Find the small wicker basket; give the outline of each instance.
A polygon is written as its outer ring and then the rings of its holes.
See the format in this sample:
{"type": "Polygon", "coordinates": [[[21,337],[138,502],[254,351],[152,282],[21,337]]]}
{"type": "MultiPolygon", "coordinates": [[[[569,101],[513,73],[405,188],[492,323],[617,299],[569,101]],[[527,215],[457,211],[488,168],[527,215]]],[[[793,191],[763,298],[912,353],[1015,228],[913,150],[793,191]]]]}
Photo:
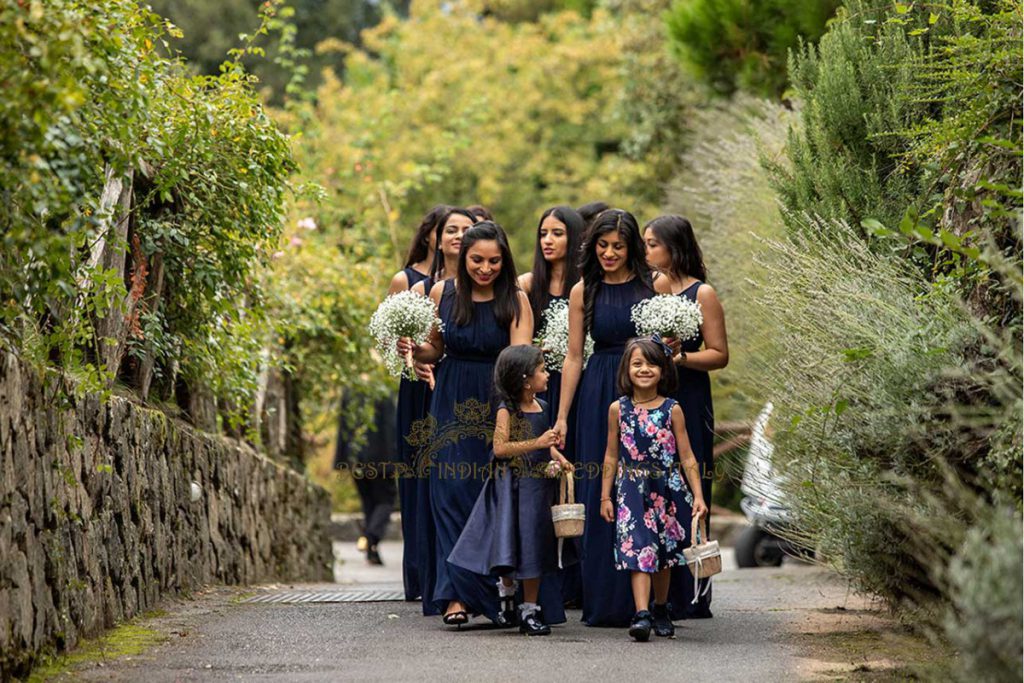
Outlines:
{"type": "Polygon", "coordinates": [[[565,473],[560,477],[559,496],[559,504],[552,506],[551,510],[555,531],[556,538],[575,538],[583,535],[585,518],[585,506],[581,503],[575,503],[574,492],[574,473],[565,473]]]}
{"type": "Polygon", "coordinates": [[[707,538],[707,526],[705,521],[702,535],[700,525],[700,518],[694,517],[692,521],[691,534],[691,546],[683,550],[685,560],[696,580],[710,577],[722,571],[722,559],[718,541],[712,541],[707,538]]]}

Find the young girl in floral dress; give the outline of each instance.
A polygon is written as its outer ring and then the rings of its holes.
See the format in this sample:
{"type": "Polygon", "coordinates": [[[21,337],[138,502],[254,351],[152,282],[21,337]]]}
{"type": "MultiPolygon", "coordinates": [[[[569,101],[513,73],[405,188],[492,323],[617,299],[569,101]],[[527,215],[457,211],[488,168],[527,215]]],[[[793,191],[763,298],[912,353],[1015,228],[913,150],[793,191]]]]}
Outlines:
{"type": "Polygon", "coordinates": [[[668,598],[671,568],[685,563],[683,549],[688,546],[687,532],[691,518],[705,515],[708,510],[703,498],[698,465],[688,440],[683,412],[676,400],[666,397],[674,391],[678,380],[672,361],[672,350],[658,338],[632,339],[627,344],[618,369],[617,384],[621,397],[609,407],[607,444],[604,461],[601,497],[601,516],[605,521],[616,524],[614,559],[616,569],[631,572],[631,585],[636,611],[629,629],[629,635],[638,641],[647,641],[653,628],[657,636],[674,637],[668,598]],[[648,610],[652,584],[654,591],[654,604],[648,610]],[[679,464],[684,471],[689,488],[684,483],[679,464]],[[613,480],[616,488],[614,503],[612,496],[613,480]]]}

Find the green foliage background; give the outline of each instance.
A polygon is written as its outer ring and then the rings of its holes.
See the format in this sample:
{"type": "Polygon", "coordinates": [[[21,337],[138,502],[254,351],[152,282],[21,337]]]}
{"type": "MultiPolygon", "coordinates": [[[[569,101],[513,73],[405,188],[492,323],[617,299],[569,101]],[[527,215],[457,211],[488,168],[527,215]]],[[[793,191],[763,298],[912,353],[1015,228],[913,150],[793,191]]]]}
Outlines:
{"type": "Polygon", "coordinates": [[[837,0],[675,0],[667,16],[667,23],[672,39],[672,47],[690,72],[720,93],[729,95],[739,90],[768,97],[779,96],[787,90],[788,82],[785,66],[788,52],[802,43],[814,44],[824,32],[828,21],[841,3],[837,0]]]}

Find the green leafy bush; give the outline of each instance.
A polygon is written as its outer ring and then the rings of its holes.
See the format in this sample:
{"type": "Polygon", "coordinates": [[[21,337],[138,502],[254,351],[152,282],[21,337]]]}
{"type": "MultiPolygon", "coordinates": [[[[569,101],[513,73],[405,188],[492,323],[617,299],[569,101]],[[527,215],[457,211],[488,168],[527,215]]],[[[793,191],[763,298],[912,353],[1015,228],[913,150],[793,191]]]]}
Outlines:
{"type": "Polygon", "coordinates": [[[960,1],[945,5],[847,3],[817,47],[805,49],[790,63],[801,121],[791,129],[785,157],[765,160],[785,209],[786,236],[766,243],[757,299],[777,352],[763,357],[756,375],[776,401],[777,458],[789,478],[787,488],[799,516],[803,540],[862,588],[882,596],[909,623],[974,654],[961,660],[963,679],[1001,680],[1019,668],[1020,639],[993,637],[992,630],[1019,632],[1021,600],[993,610],[995,595],[1009,601],[1019,589],[1022,421],[1021,314],[1021,93],[1020,3],[1007,1],[990,3],[960,1]],[[1007,520],[1000,516],[1007,508],[1018,511],[1007,520]]]}
{"type": "Polygon", "coordinates": [[[1024,600],[1021,577],[1024,572],[1021,516],[1019,510],[1015,513],[1003,508],[987,510],[988,523],[971,529],[950,565],[949,578],[953,600],[946,618],[946,630],[952,643],[960,653],[957,673],[962,681],[1008,681],[1021,679],[1023,674],[1021,654],[1024,648],[1020,606],[1024,600]]]}
{"type": "Polygon", "coordinates": [[[912,36],[905,25],[887,21],[885,9],[870,10],[866,4],[854,1],[843,8],[817,46],[807,45],[790,57],[789,74],[799,105],[801,125],[794,128],[789,142],[787,164],[772,167],[776,188],[789,214],[792,229],[805,227],[800,218],[804,213],[845,221],[856,228],[869,216],[892,226],[922,191],[920,172],[899,162],[910,147],[906,140],[896,134],[933,115],[933,106],[907,97],[918,78],[916,66],[927,48],[927,36],[912,36]]]}
{"type": "Polygon", "coordinates": [[[801,39],[806,43],[814,43],[823,34],[827,22],[840,4],[838,0],[676,0],[666,16],[675,52],[692,71],[719,92],[729,94],[739,90],[770,97],[781,95],[787,86],[785,68],[788,51],[797,47],[801,39]]]}
{"type": "Polygon", "coordinates": [[[769,331],[765,327],[756,296],[763,269],[756,257],[763,249],[763,240],[782,237],[785,227],[769,177],[759,160],[781,157],[794,114],[782,106],[739,93],[735,97],[699,111],[692,122],[691,146],[683,158],[683,169],[667,187],[666,212],[686,216],[692,222],[705,259],[710,284],[714,286],[725,310],[730,347],[735,350],[727,367],[711,374],[717,421],[751,420],[770,397],[757,379],[757,359],[778,352],[769,331]]]}
{"type": "MultiPolygon", "coordinates": [[[[156,397],[192,405],[191,398],[212,389],[214,399],[239,409],[254,392],[262,337],[269,332],[263,313],[258,275],[280,235],[288,179],[294,168],[287,139],[265,113],[251,79],[237,60],[246,50],[237,51],[219,76],[191,76],[179,60],[162,57],[157,47],[178,34],[178,29],[129,0],[28,2],[4,1],[0,6],[0,70],[6,90],[0,108],[3,152],[0,156],[0,180],[5,200],[0,207],[0,332],[8,345],[85,380],[85,388],[106,387],[115,376],[147,395],[152,384],[156,397]]],[[[268,19],[276,9],[269,3],[265,9],[268,19]]]]}

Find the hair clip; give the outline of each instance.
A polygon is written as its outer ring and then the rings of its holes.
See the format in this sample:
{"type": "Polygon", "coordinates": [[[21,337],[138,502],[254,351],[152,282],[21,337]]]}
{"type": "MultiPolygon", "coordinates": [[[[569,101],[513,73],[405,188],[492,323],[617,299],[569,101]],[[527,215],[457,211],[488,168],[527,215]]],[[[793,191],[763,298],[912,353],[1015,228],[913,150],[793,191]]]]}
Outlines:
{"type": "Polygon", "coordinates": [[[653,334],[650,339],[661,348],[667,357],[671,359],[674,355],[672,351],[671,347],[664,342],[659,334],[653,334]]]}

